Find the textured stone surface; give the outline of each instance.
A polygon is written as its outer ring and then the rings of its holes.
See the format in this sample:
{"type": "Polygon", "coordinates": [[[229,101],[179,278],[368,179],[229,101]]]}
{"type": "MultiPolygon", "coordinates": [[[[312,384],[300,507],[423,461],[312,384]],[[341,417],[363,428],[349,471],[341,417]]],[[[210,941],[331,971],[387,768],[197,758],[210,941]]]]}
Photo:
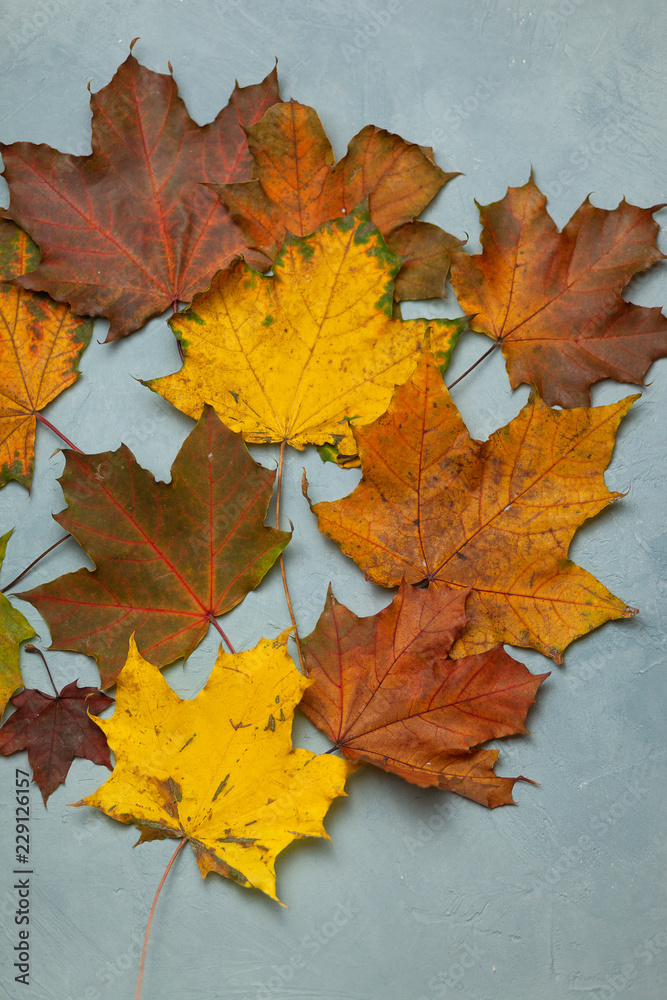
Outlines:
{"type": "MultiPolygon", "coordinates": [[[[156,910],[144,977],[144,998],[331,1000],[437,1000],[450,995],[472,1000],[590,997],[657,1000],[667,991],[667,960],[663,778],[665,679],[665,430],[667,420],[667,363],[654,364],[646,391],[622,427],[606,483],[629,496],[580,531],[570,555],[642,612],[631,621],[612,623],[573,645],[545,685],[527,724],[533,735],[502,746],[499,774],[526,773],[541,786],[517,785],[518,808],[493,811],[367,770],[350,781],[350,798],[334,807],[327,824],[333,842],[303,845],[278,861],[278,885],[289,911],[218,880],[201,881],[192,858],[179,857],[156,910]]],[[[30,140],[80,154],[89,151],[88,93],[107,83],[136,35],[138,60],[163,73],[170,59],[180,91],[197,121],[210,121],[234,87],[262,79],[277,57],[282,94],[315,106],[339,156],[348,138],[370,122],[432,147],[444,171],[461,170],[426,215],[479,250],[476,199],[484,205],[527,180],[531,166],[559,226],[592,191],[593,204],[613,209],[622,197],[646,207],[666,200],[667,98],[663,83],[667,22],[661,0],[518,0],[502,3],[491,0],[283,0],[124,0],[95,4],[80,0],[23,0],[0,13],[0,134],[3,141],[30,140]]],[[[146,916],[173,845],[158,842],[130,849],[137,836],[94,812],[66,806],[94,790],[107,772],[79,761],[44,811],[37,789],[32,794],[31,845],[34,851],[31,1000],[100,1000],[133,995],[146,916]]],[[[99,322],[81,362],[82,376],[45,414],[85,451],[115,449],[123,440],[152,472],[164,478],[191,424],[131,377],[153,378],[178,368],[177,346],[162,318],[124,343],[102,345],[107,324],[99,322]]],[[[284,511],[296,528],[285,558],[304,635],[315,625],[328,586],[358,614],[369,614],[390,600],[319,536],[300,490],[302,464],[307,468],[312,499],[330,499],[353,488],[359,473],[337,471],[311,451],[289,455],[284,511]]],[[[40,426],[32,495],[13,482],[0,492],[0,534],[15,525],[1,580],[9,581],[62,532],[48,515],[61,507],[59,441],[40,426]]],[[[497,354],[452,391],[473,435],[483,437],[518,413],[527,392],[510,392],[502,360],[497,354]]],[[[225,628],[238,649],[289,624],[276,571],[226,619],[225,628]]],[[[27,992],[13,981],[13,834],[7,819],[0,847],[0,970],[10,1000],[27,992]]],[[[178,665],[164,672],[180,695],[194,696],[218,645],[211,633],[184,670],[178,665]]],[[[25,578],[26,589],[86,563],[69,541],[25,578]]],[[[95,681],[94,663],[81,656],[56,652],[48,658],[57,683],[95,681]]],[[[632,284],[631,298],[646,306],[667,302],[667,271],[660,267],[632,284]]],[[[471,336],[456,350],[451,379],[487,349],[487,338],[471,336]]],[[[0,768],[0,808],[13,808],[13,764],[23,767],[21,754],[0,768]]],[[[592,393],[595,404],[619,400],[633,388],[603,382],[592,393]]],[[[296,728],[303,747],[325,748],[325,741],[303,721],[296,728]]],[[[444,306],[410,304],[403,316],[444,315],[444,306]]],[[[24,658],[29,683],[46,685],[37,657],[24,658]]],[[[548,660],[517,652],[535,673],[550,669],[548,660]]],[[[47,643],[43,622],[27,605],[20,606],[47,643]]]]}

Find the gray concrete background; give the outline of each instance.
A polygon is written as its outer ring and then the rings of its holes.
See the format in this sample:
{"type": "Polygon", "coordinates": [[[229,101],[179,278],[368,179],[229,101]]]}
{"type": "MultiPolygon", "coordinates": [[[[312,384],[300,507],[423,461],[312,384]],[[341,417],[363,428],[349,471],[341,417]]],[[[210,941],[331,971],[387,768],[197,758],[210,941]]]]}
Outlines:
{"type": "MultiPolygon", "coordinates": [[[[436,1000],[443,997],[510,1000],[659,1000],[667,991],[667,901],[665,895],[664,699],[665,429],[667,414],[667,361],[650,371],[651,384],[622,427],[607,482],[629,495],[578,533],[572,557],[642,613],[631,621],[609,624],[568,649],[564,668],[554,668],[529,719],[532,736],[501,742],[500,774],[526,774],[541,784],[516,786],[517,807],[487,811],[470,802],[415,787],[368,768],[349,781],[350,797],[333,806],[326,824],[333,840],[300,844],[286,851],[278,865],[278,889],[289,910],[213,876],[203,882],[189,853],[180,857],[164,888],[153,925],[144,980],[143,1000],[436,1000]]],[[[0,135],[4,141],[31,140],[81,154],[89,150],[88,80],[95,90],[107,83],[137,35],[136,57],[155,70],[166,71],[168,58],[193,118],[208,122],[227,100],[237,76],[241,85],[261,80],[277,58],[282,94],[316,107],[339,156],[352,135],[369,121],[433,148],[442,168],[462,170],[426,215],[478,248],[476,200],[486,204],[526,181],[532,164],[556,222],[562,226],[589,192],[598,206],[613,209],[622,197],[643,207],[667,200],[666,16],[663,0],[541,0],[520,2],[259,0],[99,0],[5,0],[0,19],[0,135]]],[[[134,995],[140,945],[151,900],[173,846],[159,841],[131,850],[137,834],[92,810],[67,807],[104,781],[105,770],[79,761],[44,811],[38,791],[33,794],[32,986],[12,982],[13,769],[25,756],[0,761],[1,997],[41,1000],[120,1000],[134,995]]],[[[115,448],[124,440],[143,464],[163,479],[191,423],[130,377],[163,375],[178,368],[176,348],[163,318],[123,343],[103,346],[106,323],[98,322],[77,384],[47,409],[47,416],[87,452],[115,448]]],[[[331,498],[351,490],[358,474],[338,472],[310,452],[289,455],[286,510],[297,528],[286,559],[302,632],[315,625],[328,583],[356,613],[372,613],[389,600],[322,538],[300,494],[301,467],[306,464],[313,498],[331,498]]],[[[0,492],[0,532],[16,526],[1,579],[8,582],[61,533],[49,515],[61,507],[59,442],[40,426],[32,494],[12,483],[0,492]]],[[[517,413],[527,393],[511,393],[500,356],[494,356],[455,390],[455,398],[473,434],[483,437],[517,413]]],[[[289,622],[278,575],[275,571],[223,623],[238,649],[275,634],[289,622]]],[[[211,634],[187,663],[164,672],[180,695],[195,695],[212,663],[218,641],[211,634]]],[[[67,543],[33,570],[26,587],[88,563],[74,543],[67,543]]],[[[92,660],[53,652],[48,659],[57,682],[97,679],[92,660]]],[[[643,305],[663,305],[667,294],[665,266],[632,284],[628,297],[643,305]]],[[[471,335],[457,349],[451,372],[460,373],[489,343],[471,335]]],[[[457,314],[452,303],[410,305],[405,316],[457,314]]],[[[628,388],[607,382],[594,389],[595,404],[622,398],[628,388]]],[[[296,738],[310,749],[324,748],[325,740],[302,720],[296,738]]],[[[24,657],[27,684],[46,686],[37,658],[24,657]]],[[[523,651],[518,654],[536,673],[550,668],[547,660],[523,651]]],[[[25,603],[23,611],[47,644],[49,631],[25,603]]]]}

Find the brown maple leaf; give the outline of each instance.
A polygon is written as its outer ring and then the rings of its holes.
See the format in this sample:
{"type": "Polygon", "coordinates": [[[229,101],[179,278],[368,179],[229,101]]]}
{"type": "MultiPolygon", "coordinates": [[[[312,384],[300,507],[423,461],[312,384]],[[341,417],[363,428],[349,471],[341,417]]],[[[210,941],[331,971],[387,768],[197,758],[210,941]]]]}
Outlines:
{"type": "Polygon", "coordinates": [[[229,103],[209,125],[198,126],[190,117],[171,75],[158,74],[140,65],[131,54],[108,85],[91,96],[93,153],[82,157],[64,154],[47,146],[23,142],[0,146],[11,197],[8,215],[25,228],[42,249],[42,262],[29,274],[15,280],[24,288],[47,291],[55,300],[68,302],[77,313],[106,316],[111,324],[108,341],[125,336],[178,301],[188,301],[235,255],[243,251],[250,263],[267,266],[266,257],[246,252],[241,235],[224,208],[203,182],[241,180],[250,177],[250,160],[242,127],[256,121],[279,97],[275,70],[259,85],[235,89],[229,103]]]}
{"type": "Polygon", "coordinates": [[[409,582],[472,589],[466,606],[471,622],[452,648],[455,656],[483,651],[500,642],[532,647],[561,663],[563,649],[574,639],[608,620],[636,614],[588,573],[567,559],[568,548],[577,527],[623,494],[608,492],[602,474],[611,457],[616,427],[637,396],[603,407],[552,411],[535,395],[511,422],[482,443],[471,439],[432,359],[426,352],[412,380],[398,389],[386,414],[369,427],[355,429],[364,478],[347,498],[313,505],[321,532],[335,540],[373,582],[389,587],[398,585],[403,577],[409,582]]]}
{"type": "Polygon", "coordinates": [[[664,258],[655,241],[659,227],[651,215],[662,206],[643,209],[622,202],[613,212],[593,207],[587,198],[560,234],[546,210],[546,199],[531,179],[521,188],[510,188],[503,200],[480,208],[482,255],[457,254],[452,264],[452,283],[462,309],[474,315],[470,326],[501,343],[512,388],[523,382],[535,385],[547,404],[569,407],[590,405],[590,384],[605,378],[641,385],[650,363],[667,354],[667,321],[660,309],[637,306],[624,300],[620,293],[634,275],[664,258]]]}
{"type": "Polygon", "coordinates": [[[511,791],[516,779],[497,777],[492,770],[498,752],[473,748],[486,740],[525,732],[525,717],[546,674],[535,676],[498,646],[487,652],[452,661],[446,654],[467,622],[464,607],[468,592],[444,587],[419,590],[404,583],[390,605],[375,615],[361,619],[339,602],[330,593],[315,630],[301,642],[313,687],[306,689],[300,706],[309,719],[332,739],[347,758],[364,760],[422,786],[437,785],[491,807],[513,802],[511,791]]]}
{"type": "Polygon", "coordinates": [[[405,258],[393,292],[396,299],[443,297],[451,257],[464,243],[432,224],[414,221],[439,191],[456,173],[445,173],[435,164],[431,149],[413,144],[376,126],[367,126],[350,141],[346,156],[334,164],[334,153],[315,109],[291,101],[271,107],[258,123],[246,129],[253,166],[253,179],[239,183],[212,184],[243,234],[248,245],[274,259],[287,234],[307,237],[325,223],[353,210],[363,199],[368,198],[371,218],[382,234],[391,250],[405,258]]]}
{"type": "Polygon", "coordinates": [[[55,649],[71,649],[96,658],[104,687],[110,686],[125,661],[130,634],[136,632],[137,645],[161,667],[191,653],[205,635],[210,623],[239,603],[251,589],[257,586],[289,541],[289,533],[264,526],[275,473],[258,466],[249,455],[241,437],[228,430],[208,406],[182,446],[172,466],[171,483],[156,482],[151,473],[141,468],[125,445],[113,453],[86,455],[66,450],[66,465],[61,481],[68,507],[54,518],[78,540],[98,568],[92,572],[84,568],[19,595],[35,605],[48,622],[55,649]]]}
{"type": "Polygon", "coordinates": [[[17,710],[0,729],[0,754],[7,755],[26,749],[34,779],[41,791],[44,803],[60,784],[64,783],[74,758],[80,757],[112,769],[110,753],[104,733],[89,717],[88,713],[98,714],[113,704],[113,699],[94,687],[80,687],[76,680],[66,686],[55,696],[33,689],[27,689],[12,697],[11,702],[17,710]]]}

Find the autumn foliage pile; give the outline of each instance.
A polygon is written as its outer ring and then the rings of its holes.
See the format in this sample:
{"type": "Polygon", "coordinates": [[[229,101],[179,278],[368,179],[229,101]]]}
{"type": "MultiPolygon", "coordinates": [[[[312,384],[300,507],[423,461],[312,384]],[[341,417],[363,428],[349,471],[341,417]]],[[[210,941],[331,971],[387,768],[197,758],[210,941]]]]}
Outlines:
{"type": "Polygon", "coordinates": [[[92,154],[77,157],[23,141],[1,147],[11,203],[0,226],[0,348],[2,441],[0,481],[31,485],[35,428],[45,406],[78,378],[77,363],[97,316],[109,319],[108,341],[129,335],[168,308],[184,362],[180,370],[145,385],[196,421],[163,484],[141,467],[127,447],[91,456],[67,447],[61,483],[67,507],[55,517],[95,564],[18,594],[43,614],[55,649],[79,651],[97,660],[101,690],[70,685],[53,694],[20,689],[19,644],[35,636],[26,619],[0,594],[0,709],[16,708],[0,730],[0,753],[26,749],[45,802],[79,755],[114,768],[105,785],[82,801],[140,829],[142,841],[168,837],[192,846],[203,876],[211,870],[276,897],[274,859],[293,838],[325,835],[323,817],[359,761],[494,807],[512,802],[513,778],[498,776],[488,740],[526,732],[526,716],[543,680],[507,653],[502,644],[533,648],[559,664],[569,643],[605,622],[637,613],[567,555],[577,527],[621,496],[604,486],[617,428],[637,396],[590,408],[590,386],[604,377],[641,385],[651,361],[667,354],[667,324],[659,309],[630,305],[620,294],[633,276],[661,259],[653,207],[600,210],[586,201],[559,234],[533,179],[482,209],[482,253],[467,255],[460,240],[417,217],[455,174],[441,171],[429,150],[370,125],[354,137],[338,163],[314,109],[279,99],[276,71],[258,85],[235,89],[228,105],[205,127],[191,121],[172,78],[146,70],[130,55],[108,86],[92,95],[92,154]],[[393,601],[375,616],[360,618],[330,593],[314,632],[299,638],[297,625],[245,652],[234,651],[220,621],[281,559],[291,536],[280,524],[280,487],[287,449],[311,445],[343,467],[360,464],[363,478],[348,496],[330,503],[308,496],[319,527],[376,585],[393,590],[393,601]],[[455,344],[468,328],[487,334],[504,353],[511,385],[530,384],[530,400],[515,418],[484,441],[472,440],[442,379],[455,344]],[[182,701],[170,689],[158,669],[190,655],[212,626],[226,643],[197,699],[182,701]],[[402,320],[399,301],[443,297],[448,275],[465,318],[402,320]],[[317,755],[291,747],[291,726],[297,706],[341,753],[317,755]],[[280,444],[278,476],[253,462],[243,442],[280,444]],[[264,524],[274,488],[279,495],[276,526],[264,524]],[[96,718],[109,704],[116,685],[114,715],[96,718]]]}

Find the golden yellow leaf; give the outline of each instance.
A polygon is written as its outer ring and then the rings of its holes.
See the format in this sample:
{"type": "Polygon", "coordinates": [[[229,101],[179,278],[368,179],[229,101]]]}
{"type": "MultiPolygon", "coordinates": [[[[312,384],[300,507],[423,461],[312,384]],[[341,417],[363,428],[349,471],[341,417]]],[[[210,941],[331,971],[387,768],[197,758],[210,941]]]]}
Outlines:
{"type": "Polygon", "coordinates": [[[402,320],[392,318],[393,281],[401,262],[386,246],[365,210],[361,209],[323,226],[309,238],[288,237],[275,261],[273,277],[261,275],[239,261],[217,275],[208,291],[195,297],[190,308],[169,321],[182,345],[185,361],[181,371],[149,384],[183,412],[196,417],[209,402],[227,425],[255,444],[285,441],[300,450],[307,444],[339,443],[339,452],[350,454],[357,452],[349,425],[368,424],[385,412],[396,385],[405,382],[415,368],[426,333],[440,364],[446,364],[464,320],[402,320]]]}
{"type": "Polygon", "coordinates": [[[252,650],[231,655],[220,652],[208,682],[196,698],[182,701],[171,689],[158,669],[141,657],[132,638],[126,664],[118,677],[115,714],[108,720],[96,719],[116,756],[116,765],[110,778],[94,793],[74,805],[93,805],[121,823],[135,824],[141,832],[140,842],[164,838],[187,839],[193,849],[203,878],[212,870],[247,887],[256,887],[276,900],[274,859],[291,841],[309,836],[328,838],[322,822],[332,800],[344,794],[344,783],[354,765],[329,755],[317,755],[291,746],[292,713],[311,682],[297,671],[285,648],[287,631],[275,640],[263,640],[252,650]]]}

